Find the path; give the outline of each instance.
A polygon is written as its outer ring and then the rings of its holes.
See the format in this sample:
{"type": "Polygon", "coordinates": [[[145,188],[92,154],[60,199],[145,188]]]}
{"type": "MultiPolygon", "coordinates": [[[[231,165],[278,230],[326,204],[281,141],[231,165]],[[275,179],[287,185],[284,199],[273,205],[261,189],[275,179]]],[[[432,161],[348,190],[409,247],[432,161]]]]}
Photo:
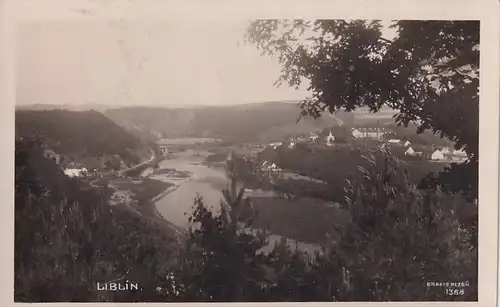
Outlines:
{"type": "Polygon", "coordinates": [[[136,169],[144,166],[153,162],[156,158],[156,157],[153,151],[150,160],[140,163],[129,168],[124,170],[119,171],[119,176],[121,176],[125,173],[136,169]]]}

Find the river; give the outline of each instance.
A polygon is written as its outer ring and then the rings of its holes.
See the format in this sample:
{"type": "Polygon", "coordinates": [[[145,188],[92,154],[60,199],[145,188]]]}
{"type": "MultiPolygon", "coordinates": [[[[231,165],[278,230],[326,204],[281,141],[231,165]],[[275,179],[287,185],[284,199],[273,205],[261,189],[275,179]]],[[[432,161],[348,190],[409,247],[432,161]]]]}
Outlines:
{"type": "Polygon", "coordinates": [[[187,228],[189,224],[188,219],[193,211],[192,207],[197,194],[203,197],[204,203],[209,206],[217,207],[221,200],[221,189],[228,185],[228,179],[225,173],[221,170],[214,169],[201,164],[204,159],[204,155],[194,156],[193,152],[187,151],[176,154],[172,159],[164,160],[158,166],[163,169],[167,168],[174,169],[178,171],[191,173],[190,178],[179,183],[179,187],[162,198],[157,201],[155,205],[158,211],[166,219],[175,225],[180,227],[187,228]]]}
{"type": "MultiPolygon", "coordinates": [[[[216,209],[219,207],[222,197],[221,190],[229,184],[228,178],[225,172],[221,169],[217,169],[201,164],[208,153],[200,152],[200,156],[195,156],[193,151],[185,151],[174,155],[171,159],[165,160],[159,163],[159,167],[163,169],[174,169],[178,171],[191,173],[190,178],[175,179],[178,181],[174,183],[171,179],[163,178],[154,175],[149,178],[156,179],[167,180],[177,185],[178,187],[174,189],[163,197],[156,201],[155,205],[158,212],[167,220],[175,225],[186,229],[189,225],[188,217],[193,213],[193,204],[197,194],[202,197],[206,206],[216,209]]],[[[319,250],[319,246],[302,242],[298,242],[299,248],[310,253],[319,250]]],[[[270,246],[264,250],[270,249],[275,243],[280,241],[283,237],[276,235],[270,235],[270,246]]],[[[291,245],[295,247],[295,242],[290,241],[291,245]]]]}

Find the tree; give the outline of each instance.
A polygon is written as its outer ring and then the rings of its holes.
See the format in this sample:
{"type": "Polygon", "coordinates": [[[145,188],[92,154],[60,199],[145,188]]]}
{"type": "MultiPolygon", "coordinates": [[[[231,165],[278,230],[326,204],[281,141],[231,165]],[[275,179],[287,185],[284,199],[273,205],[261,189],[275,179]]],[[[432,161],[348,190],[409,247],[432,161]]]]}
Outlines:
{"type": "Polygon", "coordinates": [[[370,111],[375,112],[385,105],[400,111],[394,118],[398,124],[407,126],[411,122],[417,122],[419,133],[428,129],[455,142],[455,147],[466,151],[470,160],[461,165],[454,165],[444,171],[438,183],[452,191],[462,191],[477,199],[478,144],[479,66],[479,21],[394,21],[391,27],[396,30],[396,37],[392,39],[384,38],[381,21],[347,20],[258,20],[250,23],[246,39],[264,53],[277,57],[282,65],[282,74],[276,84],[280,85],[285,82],[297,88],[306,78],[309,82],[309,90],[313,93],[301,103],[302,115],[318,117],[324,112],[334,113],[339,110],[351,111],[359,107],[368,107],[370,111]],[[455,175],[464,173],[468,174],[460,177],[455,175]]]}
{"type": "Polygon", "coordinates": [[[251,205],[250,199],[244,197],[245,190],[238,182],[238,175],[233,155],[233,160],[228,161],[227,171],[231,181],[230,186],[222,191],[223,200],[220,204],[220,210],[214,212],[205,206],[201,197],[197,197],[194,204],[194,211],[189,220],[191,224],[183,255],[181,255],[179,263],[178,282],[180,286],[179,296],[185,301],[223,301],[227,302],[259,300],[262,294],[261,283],[264,279],[263,258],[258,252],[267,244],[265,235],[260,232],[255,233],[250,227],[255,215],[251,205]]]}
{"type": "Polygon", "coordinates": [[[149,221],[132,214],[126,207],[116,206],[112,209],[107,203],[109,195],[105,189],[91,188],[86,183],[67,177],[55,162],[43,155],[43,141],[38,139],[20,138],[16,140],[15,157],[15,288],[14,295],[16,301],[27,302],[53,301],[57,302],[155,300],[166,297],[155,294],[153,285],[166,275],[171,256],[176,248],[176,237],[172,235],[172,230],[163,228],[149,221]],[[144,287],[143,291],[129,291],[113,294],[96,292],[96,283],[110,281],[122,277],[127,277],[144,287]]]}
{"type": "Polygon", "coordinates": [[[448,300],[458,299],[446,295],[441,289],[431,288],[425,284],[430,281],[445,280],[452,282],[468,281],[470,286],[465,289],[465,296],[459,300],[477,300],[477,250],[469,244],[467,230],[462,228],[456,212],[458,206],[455,199],[446,194],[430,190],[425,191],[419,190],[409,181],[407,172],[400,167],[399,161],[387,152],[384,164],[377,163],[374,157],[367,157],[368,167],[358,169],[364,176],[363,181],[346,184],[346,202],[351,218],[344,228],[339,228],[340,238],[329,247],[319,262],[336,263],[330,274],[343,275],[343,285],[337,288],[333,294],[338,301],[403,301],[426,300],[448,300]]]}

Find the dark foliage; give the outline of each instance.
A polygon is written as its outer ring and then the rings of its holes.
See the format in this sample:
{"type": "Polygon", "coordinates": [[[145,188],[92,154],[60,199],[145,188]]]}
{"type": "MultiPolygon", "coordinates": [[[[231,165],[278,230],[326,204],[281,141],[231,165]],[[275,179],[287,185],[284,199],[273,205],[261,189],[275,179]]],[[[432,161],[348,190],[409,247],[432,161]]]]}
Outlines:
{"type": "MultiPolygon", "coordinates": [[[[282,65],[282,74],[277,84],[286,82],[291,86],[299,86],[305,77],[313,94],[302,102],[302,114],[318,117],[325,111],[334,113],[340,110],[352,111],[359,107],[367,107],[375,113],[386,105],[400,112],[394,117],[398,124],[407,125],[412,122],[418,122],[420,133],[427,129],[454,142],[457,148],[463,148],[474,161],[459,165],[448,171],[453,174],[471,171],[470,175],[461,177],[462,185],[453,184],[454,188],[478,197],[473,178],[477,177],[479,104],[478,90],[479,86],[479,21],[399,21],[392,23],[398,34],[392,41],[383,37],[379,21],[316,20],[311,22],[303,20],[256,20],[249,26],[247,40],[265,53],[278,57],[282,65]],[[310,44],[297,43],[299,38],[306,38],[310,44]],[[306,30],[311,30],[316,34],[305,37],[306,30]]],[[[448,178],[445,174],[439,181],[446,188],[449,184],[443,181],[448,178]]]]}
{"type": "Polygon", "coordinates": [[[20,137],[28,137],[39,136],[44,138],[44,144],[57,153],[69,158],[69,160],[78,160],[83,161],[89,157],[108,157],[107,167],[119,169],[121,160],[131,164],[139,163],[140,156],[138,154],[142,147],[150,147],[151,144],[142,142],[139,138],[129,133],[99,112],[93,111],[86,111],[78,112],[63,110],[53,110],[49,111],[16,111],[16,135],[20,137]],[[114,159],[117,154],[121,159],[114,159]]]}
{"type": "MultiPolygon", "coordinates": [[[[416,301],[477,300],[477,251],[468,242],[469,231],[461,227],[456,212],[458,204],[457,199],[439,191],[432,190],[420,191],[408,178],[408,172],[400,167],[397,159],[385,151],[382,162],[371,156],[366,157],[366,168],[358,168],[364,179],[356,183],[348,182],[346,186],[346,209],[349,213],[345,224],[337,225],[338,236],[319,253],[312,257],[291,248],[284,240],[267,254],[260,251],[267,243],[262,233],[251,232],[253,218],[240,218],[256,215],[240,213],[253,211],[250,199],[243,199],[243,191],[237,188],[234,172],[232,188],[224,192],[228,200],[219,213],[207,209],[200,197],[195,201],[195,212],[191,220],[193,226],[177,280],[181,301],[325,301],[416,301]],[[440,288],[427,287],[427,282],[444,280],[455,282],[468,281],[464,296],[449,296],[440,288]]],[[[228,168],[234,171],[234,165],[228,168]]]]}
{"type": "MultiPolygon", "coordinates": [[[[303,148],[297,147],[293,149],[280,147],[275,150],[269,147],[259,154],[258,158],[260,161],[265,160],[274,162],[281,167],[301,175],[324,181],[323,185],[310,181],[284,180],[280,182],[278,189],[284,189],[297,195],[306,196],[317,197],[338,202],[344,201],[344,193],[343,186],[346,179],[353,181],[359,181],[362,177],[357,170],[357,166],[366,166],[366,160],[362,157],[369,152],[376,157],[378,161],[383,161],[383,155],[377,150],[351,146],[337,146],[332,148],[317,147],[303,148]]],[[[445,166],[420,160],[418,161],[405,161],[404,167],[410,171],[411,175],[411,182],[418,183],[430,173],[439,173],[445,166]]],[[[401,151],[400,156],[406,158],[401,151]]]]}
{"type": "Polygon", "coordinates": [[[95,189],[82,182],[66,177],[53,161],[44,157],[40,141],[22,138],[16,140],[15,175],[15,300],[22,302],[57,302],[141,300],[150,300],[155,297],[153,284],[167,272],[169,257],[175,254],[176,238],[172,231],[168,232],[163,228],[128,211],[119,207],[112,210],[107,203],[109,192],[105,189],[95,189]],[[145,290],[141,292],[106,293],[96,292],[96,283],[110,281],[121,277],[138,282],[145,290]]]}

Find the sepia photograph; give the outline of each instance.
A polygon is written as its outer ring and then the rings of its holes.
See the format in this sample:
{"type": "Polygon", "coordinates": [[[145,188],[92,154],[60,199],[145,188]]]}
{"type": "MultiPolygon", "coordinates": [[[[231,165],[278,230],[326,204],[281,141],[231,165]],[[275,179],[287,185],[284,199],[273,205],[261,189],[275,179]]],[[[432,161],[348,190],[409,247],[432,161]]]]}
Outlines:
{"type": "Polygon", "coordinates": [[[480,53],[480,20],[340,19],[243,19],[219,17],[213,18],[61,20],[20,21],[15,28],[15,109],[14,302],[371,302],[478,301],[478,240],[480,53]]]}

